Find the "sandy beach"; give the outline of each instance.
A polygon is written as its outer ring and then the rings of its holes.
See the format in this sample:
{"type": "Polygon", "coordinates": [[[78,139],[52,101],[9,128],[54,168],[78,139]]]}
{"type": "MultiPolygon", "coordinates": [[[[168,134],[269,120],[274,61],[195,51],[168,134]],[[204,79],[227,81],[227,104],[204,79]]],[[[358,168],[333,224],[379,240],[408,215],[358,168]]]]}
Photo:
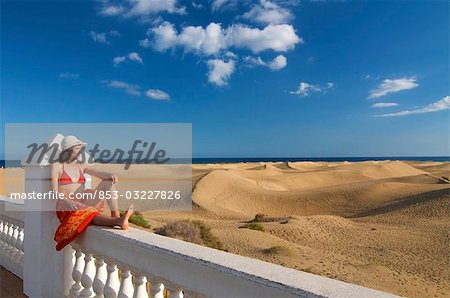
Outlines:
{"type": "MultiPolygon", "coordinates": [[[[366,162],[271,162],[193,165],[192,172],[193,206],[191,211],[174,212],[150,211],[143,213],[151,225],[150,231],[172,220],[183,219],[199,219],[204,221],[230,252],[337,279],[409,297],[446,297],[450,292],[450,185],[442,177],[450,177],[450,162],[438,162],[366,161],[366,162]],[[263,214],[274,219],[261,223],[265,231],[242,228],[243,222],[254,218],[256,214],[263,214]],[[265,250],[272,247],[278,247],[277,252],[268,254],[265,250]]],[[[157,176],[158,171],[168,171],[164,166],[140,165],[127,173],[120,165],[99,165],[99,168],[116,173],[120,177],[138,177],[157,176]]],[[[9,186],[0,190],[1,194],[11,191],[24,191],[23,168],[0,170],[1,179],[9,186]]],[[[136,187],[136,179],[121,179],[118,186],[119,191],[131,190],[136,187]]],[[[124,208],[129,202],[123,201],[120,208],[124,208]]]]}

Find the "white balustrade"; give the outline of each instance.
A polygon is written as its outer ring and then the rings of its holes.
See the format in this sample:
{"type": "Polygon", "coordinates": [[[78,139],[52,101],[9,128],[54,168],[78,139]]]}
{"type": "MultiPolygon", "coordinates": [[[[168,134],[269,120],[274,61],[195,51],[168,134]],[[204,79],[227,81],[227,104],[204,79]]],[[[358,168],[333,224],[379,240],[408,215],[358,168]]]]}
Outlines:
{"type": "Polygon", "coordinates": [[[23,244],[24,234],[23,211],[22,204],[14,202],[3,196],[0,200],[0,265],[1,265],[23,279],[23,269],[24,249],[23,244]]]}

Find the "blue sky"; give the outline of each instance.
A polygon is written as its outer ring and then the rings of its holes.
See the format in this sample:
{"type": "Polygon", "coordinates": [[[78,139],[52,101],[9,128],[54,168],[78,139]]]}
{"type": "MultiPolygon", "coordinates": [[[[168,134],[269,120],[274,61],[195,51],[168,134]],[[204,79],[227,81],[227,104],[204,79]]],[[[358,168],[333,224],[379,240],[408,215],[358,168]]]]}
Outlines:
{"type": "Polygon", "coordinates": [[[67,123],[114,122],[132,123],[147,122],[192,123],[193,157],[287,157],[418,156],[450,155],[449,44],[449,1],[248,1],[218,0],[211,1],[107,0],[101,1],[1,1],[1,140],[5,122],[62,122],[67,123]]]}

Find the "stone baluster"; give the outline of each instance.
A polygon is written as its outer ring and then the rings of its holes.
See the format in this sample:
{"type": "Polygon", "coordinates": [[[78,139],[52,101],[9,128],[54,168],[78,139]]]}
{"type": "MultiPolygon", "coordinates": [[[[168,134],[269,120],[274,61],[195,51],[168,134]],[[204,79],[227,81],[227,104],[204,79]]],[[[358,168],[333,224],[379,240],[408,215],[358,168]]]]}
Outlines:
{"type": "Polygon", "coordinates": [[[92,253],[88,251],[84,251],[85,255],[84,261],[85,259],[85,264],[83,272],[81,278],[81,283],[83,287],[83,289],[80,294],[80,297],[90,297],[93,295],[92,286],[96,271],[96,270],[92,253]]]}
{"type": "Polygon", "coordinates": [[[3,253],[6,257],[9,250],[9,243],[10,235],[9,237],[10,230],[10,226],[11,226],[10,222],[6,219],[4,222],[4,227],[2,236],[3,246],[3,253]]]}
{"type": "Polygon", "coordinates": [[[120,283],[118,275],[118,270],[116,265],[114,261],[108,259],[107,264],[107,277],[106,284],[104,288],[104,296],[107,298],[117,298],[118,296],[118,292],[120,287],[120,283]]]}
{"type": "Polygon", "coordinates": [[[72,273],[72,277],[75,283],[71,286],[70,292],[71,296],[78,296],[82,288],[81,281],[82,274],[84,270],[84,261],[83,254],[80,247],[77,246],[75,249],[76,249],[75,256],[75,264],[72,273]]]}
{"type": "Polygon", "coordinates": [[[165,288],[163,283],[159,281],[156,282],[151,284],[150,288],[151,292],[151,297],[154,298],[164,298],[164,294],[165,288]]]}
{"type": "Polygon", "coordinates": [[[17,227],[17,236],[15,244],[15,248],[17,249],[16,253],[14,257],[15,261],[19,264],[21,263],[21,260],[23,256],[22,246],[23,244],[23,226],[22,224],[18,224],[17,227]]]}
{"type": "Polygon", "coordinates": [[[149,298],[146,287],[147,281],[146,277],[142,274],[141,273],[138,273],[134,274],[135,279],[134,286],[134,293],[133,298],[149,298]]]}
{"type": "Polygon", "coordinates": [[[24,254],[24,227],[22,223],[19,228],[20,236],[19,248],[18,248],[21,253],[19,257],[19,265],[20,263],[23,268],[24,254]]]}
{"type": "Polygon", "coordinates": [[[96,256],[96,273],[93,284],[93,289],[96,295],[95,297],[98,298],[104,297],[104,288],[106,283],[107,277],[107,272],[106,265],[104,261],[103,256],[99,255],[101,256],[96,256]]]}
{"type": "Polygon", "coordinates": [[[16,252],[15,246],[16,238],[16,229],[15,231],[16,226],[13,221],[10,222],[9,231],[9,236],[7,252],[7,257],[13,264],[14,262],[14,256],[16,252]]]}
{"type": "Polygon", "coordinates": [[[121,274],[121,280],[119,292],[118,297],[121,298],[132,298],[133,296],[134,289],[133,288],[132,277],[128,268],[124,266],[120,266],[121,274]]]}
{"type": "Polygon", "coordinates": [[[10,246],[11,244],[10,257],[11,261],[15,263],[18,263],[18,256],[19,250],[18,252],[17,246],[19,239],[19,228],[18,224],[14,223],[13,224],[11,235],[11,241],[10,246]]]}
{"type": "Polygon", "coordinates": [[[173,286],[166,286],[167,291],[168,289],[169,294],[169,298],[182,298],[184,297],[184,293],[182,288],[173,286]]]}
{"type": "Polygon", "coordinates": [[[4,254],[5,244],[4,240],[6,227],[6,219],[4,219],[4,217],[0,215],[0,262],[5,257],[4,254]]]}
{"type": "Polygon", "coordinates": [[[6,225],[6,221],[2,215],[0,215],[0,247],[4,246],[3,245],[3,238],[5,226],[6,225]]]}

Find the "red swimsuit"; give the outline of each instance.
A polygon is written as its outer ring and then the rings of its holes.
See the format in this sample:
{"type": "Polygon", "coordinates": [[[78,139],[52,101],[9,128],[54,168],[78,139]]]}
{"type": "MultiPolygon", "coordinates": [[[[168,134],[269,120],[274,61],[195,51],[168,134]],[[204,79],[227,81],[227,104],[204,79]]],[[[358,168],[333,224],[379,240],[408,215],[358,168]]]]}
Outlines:
{"type": "Polygon", "coordinates": [[[81,169],[77,163],[77,165],[79,169],[80,175],[79,173],[79,178],[77,182],[73,182],[72,178],[65,172],[64,167],[64,162],[63,165],[63,171],[59,179],[58,178],[59,184],[60,185],[65,185],[75,183],[85,184],[86,180],[81,169]]]}

